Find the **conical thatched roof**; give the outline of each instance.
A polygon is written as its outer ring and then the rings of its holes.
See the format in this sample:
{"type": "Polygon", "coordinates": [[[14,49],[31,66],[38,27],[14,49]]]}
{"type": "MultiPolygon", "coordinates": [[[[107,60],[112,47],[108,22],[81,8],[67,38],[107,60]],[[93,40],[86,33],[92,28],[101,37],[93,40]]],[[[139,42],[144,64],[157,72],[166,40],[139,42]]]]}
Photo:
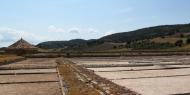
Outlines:
{"type": "Polygon", "coordinates": [[[35,49],[37,48],[26,41],[21,38],[21,39],[16,42],[8,47],[8,49],[35,49]]]}

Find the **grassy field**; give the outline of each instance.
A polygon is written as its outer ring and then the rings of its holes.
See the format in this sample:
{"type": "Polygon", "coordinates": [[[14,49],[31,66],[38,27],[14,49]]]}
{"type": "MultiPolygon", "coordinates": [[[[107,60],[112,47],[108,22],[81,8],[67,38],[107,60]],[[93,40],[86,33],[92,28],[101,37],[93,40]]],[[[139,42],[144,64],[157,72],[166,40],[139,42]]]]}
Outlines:
{"type": "Polygon", "coordinates": [[[23,57],[14,55],[0,55],[0,65],[3,64],[4,64],[11,62],[15,62],[13,61],[24,59],[23,57]]]}

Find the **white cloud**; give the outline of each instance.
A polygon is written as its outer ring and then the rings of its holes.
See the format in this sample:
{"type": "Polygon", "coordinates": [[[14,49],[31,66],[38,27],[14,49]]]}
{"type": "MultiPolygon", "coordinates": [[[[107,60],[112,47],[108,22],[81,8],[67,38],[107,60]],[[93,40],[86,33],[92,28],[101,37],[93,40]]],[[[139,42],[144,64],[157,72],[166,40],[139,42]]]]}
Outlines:
{"type": "Polygon", "coordinates": [[[48,27],[48,31],[51,32],[64,32],[66,31],[62,28],[58,28],[53,25],[51,25],[48,27]]]}
{"type": "Polygon", "coordinates": [[[96,29],[92,28],[83,28],[73,27],[65,29],[63,28],[57,27],[53,25],[50,25],[48,28],[48,32],[57,33],[62,33],[67,34],[68,33],[73,34],[77,34],[82,33],[80,34],[86,33],[84,34],[89,33],[91,33],[89,34],[98,32],[96,29]]]}
{"type": "Polygon", "coordinates": [[[88,28],[87,31],[89,33],[97,33],[97,30],[92,28],[88,28]]]}
{"type": "Polygon", "coordinates": [[[48,33],[42,33],[41,35],[36,33],[37,32],[32,32],[20,30],[8,27],[0,27],[0,47],[3,47],[11,45],[13,43],[21,38],[21,37],[29,42],[33,44],[36,44],[43,41],[61,40],[67,40],[79,38],[86,39],[98,38],[105,35],[109,35],[116,32],[112,31],[109,31],[104,34],[104,33],[97,30],[98,29],[90,28],[79,28],[75,27],[66,29],[56,27],[53,25],[52,25],[48,27],[48,33]]]}
{"type": "Polygon", "coordinates": [[[70,28],[68,31],[68,32],[73,34],[77,34],[81,32],[79,28],[70,28]]]}
{"type": "Polygon", "coordinates": [[[14,28],[4,27],[0,27],[0,44],[1,42],[0,47],[2,47],[7,46],[11,44],[21,38],[21,37],[34,44],[39,43],[37,42],[41,41],[45,40],[45,38],[38,35],[36,35],[32,33],[20,30],[12,29],[14,28]]]}
{"type": "Polygon", "coordinates": [[[111,30],[109,31],[104,33],[104,36],[106,36],[116,33],[115,31],[111,30]]]}
{"type": "Polygon", "coordinates": [[[81,39],[93,39],[101,37],[101,34],[104,33],[99,31],[95,28],[89,27],[82,27],[84,28],[78,27],[69,27],[62,29],[64,28],[53,26],[55,25],[52,25],[47,28],[49,32],[48,34],[47,32],[47,36],[49,36],[49,41],[52,40],[65,40],[76,39],[80,38],[81,39]],[[61,29],[65,31],[63,32],[53,32],[54,30],[58,30],[56,29],[61,30],[61,29]]]}

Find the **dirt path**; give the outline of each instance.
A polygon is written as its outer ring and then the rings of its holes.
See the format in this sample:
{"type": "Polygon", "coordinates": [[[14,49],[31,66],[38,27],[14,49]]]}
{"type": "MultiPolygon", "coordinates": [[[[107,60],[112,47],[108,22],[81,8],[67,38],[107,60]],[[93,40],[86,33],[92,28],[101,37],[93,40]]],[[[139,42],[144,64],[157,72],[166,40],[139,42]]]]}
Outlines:
{"type": "Polygon", "coordinates": [[[59,77],[57,69],[57,65],[55,61],[55,59],[44,59],[37,58],[33,59],[28,59],[23,61],[10,64],[6,65],[0,66],[0,95],[63,95],[59,77]]]}

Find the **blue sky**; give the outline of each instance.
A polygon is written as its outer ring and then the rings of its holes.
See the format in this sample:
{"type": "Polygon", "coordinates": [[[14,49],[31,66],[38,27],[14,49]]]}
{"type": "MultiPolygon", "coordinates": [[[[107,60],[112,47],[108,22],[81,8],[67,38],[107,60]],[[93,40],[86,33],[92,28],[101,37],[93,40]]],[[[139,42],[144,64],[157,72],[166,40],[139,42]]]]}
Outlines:
{"type": "Polygon", "coordinates": [[[181,24],[190,23],[190,11],[189,13],[190,5],[190,0],[1,0],[0,3],[0,47],[9,45],[15,41],[22,37],[27,40],[34,44],[44,41],[57,40],[66,40],[82,38],[83,39],[95,39],[107,35],[114,33],[121,32],[125,32],[145,27],[160,25],[171,24],[181,24]]]}

